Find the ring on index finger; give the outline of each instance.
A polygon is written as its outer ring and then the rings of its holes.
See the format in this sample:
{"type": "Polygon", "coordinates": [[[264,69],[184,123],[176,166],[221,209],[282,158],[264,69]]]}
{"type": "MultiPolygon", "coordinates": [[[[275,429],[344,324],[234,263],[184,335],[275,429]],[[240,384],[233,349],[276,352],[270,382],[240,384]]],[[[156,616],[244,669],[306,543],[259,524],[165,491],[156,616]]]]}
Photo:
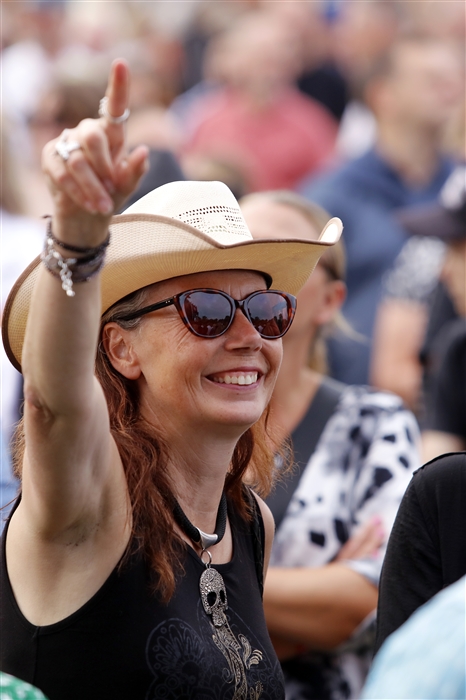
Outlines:
{"type": "Polygon", "coordinates": [[[119,116],[112,116],[108,110],[108,97],[104,96],[100,101],[99,108],[99,116],[106,119],[113,124],[119,124],[123,123],[128,120],[130,115],[130,111],[127,107],[123,114],[119,116]]]}
{"type": "Polygon", "coordinates": [[[68,141],[68,136],[69,130],[65,129],[58,140],[55,145],[55,151],[65,162],[69,159],[71,152],[81,149],[81,146],[79,142],[75,140],[68,141]]]}

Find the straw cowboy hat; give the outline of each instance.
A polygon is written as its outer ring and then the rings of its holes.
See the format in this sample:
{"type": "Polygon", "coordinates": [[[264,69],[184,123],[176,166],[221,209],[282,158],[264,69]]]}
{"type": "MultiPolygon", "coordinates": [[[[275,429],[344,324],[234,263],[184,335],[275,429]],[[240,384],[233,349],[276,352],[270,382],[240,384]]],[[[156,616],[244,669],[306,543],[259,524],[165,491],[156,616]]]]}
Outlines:
{"type": "MultiPolygon", "coordinates": [[[[174,277],[205,271],[239,269],[258,271],[266,276],[272,288],[296,294],[306,281],[324,250],[339,240],[342,229],[341,220],[334,218],[329,221],[317,241],[289,239],[285,240],[254,240],[246,225],[237,201],[227,186],[219,182],[180,181],[163,185],[144,196],[119,215],[113,217],[110,224],[111,239],[101,277],[102,313],[127,295],[145,286],[174,277]]],[[[22,349],[31,296],[40,266],[40,257],[37,257],[20,276],[9,294],[2,319],[2,331],[4,347],[12,364],[20,371],[22,349]]]]}

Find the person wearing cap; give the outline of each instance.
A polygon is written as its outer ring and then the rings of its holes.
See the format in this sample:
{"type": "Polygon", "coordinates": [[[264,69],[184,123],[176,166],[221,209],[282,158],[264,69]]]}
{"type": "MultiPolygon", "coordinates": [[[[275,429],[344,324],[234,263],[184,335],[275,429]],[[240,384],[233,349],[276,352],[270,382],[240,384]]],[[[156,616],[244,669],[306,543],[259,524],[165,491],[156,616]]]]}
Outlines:
{"type": "Polygon", "coordinates": [[[453,317],[439,313],[437,305],[432,305],[423,350],[425,368],[424,387],[424,414],[422,418],[422,441],[424,462],[446,452],[452,452],[466,449],[466,289],[466,165],[457,167],[445,184],[436,203],[420,207],[413,207],[400,211],[399,219],[409,235],[427,241],[434,239],[443,243],[445,250],[441,263],[438,278],[441,288],[445,289],[454,311],[453,317]]]}
{"type": "Polygon", "coordinates": [[[283,678],[266,629],[261,600],[261,586],[271,547],[274,524],[270,512],[245,482],[266,494],[272,478],[272,461],[266,436],[266,410],[280,365],[283,337],[294,318],[295,294],[308,278],[320,254],[340,237],[341,221],[331,220],[318,241],[254,241],[228,188],[220,183],[172,182],[148,194],[121,214],[110,219],[144,174],[147,151],[143,146],[126,153],[124,123],[128,117],[129,73],[124,61],[115,61],[98,120],[86,120],[45,146],[42,165],[56,206],[48,228],[42,261],[35,260],[16,283],[7,302],[2,323],[6,353],[24,375],[25,417],[17,437],[16,464],[22,483],[20,496],[4,531],[1,564],[0,645],[1,669],[39,687],[51,700],[147,698],[284,698],[283,678]]]}
{"type": "MultiPolygon", "coordinates": [[[[378,308],[371,365],[371,382],[374,386],[394,392],[403,398],[407,406],[414,410],[422,427],[426,419],[426,399],[430,392],[430,376],[434,365],[435,339],[444,324],[461,316],[453,303],[442,272],[445,260],[447,275],[450,264],[445,258],[448,241],[459,241],[466,233],[465,197],[466,179],[466,167],[459,164],[451,174],[440,192],[438,200],[428,205],[404,207],[396,211],[396,218],[408,235],[403,247],[392,268],[383,279],[383,299],[378,308]]],[[[464,293],[464,275],[459,270],[458,280],[464,293]]]]}

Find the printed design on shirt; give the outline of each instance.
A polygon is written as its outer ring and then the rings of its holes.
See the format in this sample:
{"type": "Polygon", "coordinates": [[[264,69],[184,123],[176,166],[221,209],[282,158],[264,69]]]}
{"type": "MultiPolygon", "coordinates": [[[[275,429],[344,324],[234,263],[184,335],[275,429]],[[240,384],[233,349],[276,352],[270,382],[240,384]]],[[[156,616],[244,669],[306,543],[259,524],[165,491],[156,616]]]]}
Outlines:
{"type": "Polygon", "coordinates": [[[251,645],[243,634],[238,635],[239,642],[235,637],[226,619],[224,623],[221,627],[215,627],[211,622],[212,634],[212,639],[227,661],[230,673],[230,682],[234,683],[235,691],[233,696],[233,700],[256,700],[261,697],[262,691],[262,685],[259,680],[255,684],[254,688],[249,688],[247,679],[245,669],[249,669],[254,665],[259,664],[262,659],[262,652],[257,649],[253,651],[251,645]]]}
{"type": "Polygon", "coordinates": [[[200,623],[197,630],[180,618],[171,618],[157,626],[150,634],[146,648],[146,661],[154,676],[154,680],[144,700],[177,700],[181,698],[190,700],[283,700],[283,687],[280,681],[280,674],[275,667],[277,662],[258,649],[249,641],[255,637],[241,619],[230,608],[227,621],[217,629],[200,607],[198,618],[200,623]]]}

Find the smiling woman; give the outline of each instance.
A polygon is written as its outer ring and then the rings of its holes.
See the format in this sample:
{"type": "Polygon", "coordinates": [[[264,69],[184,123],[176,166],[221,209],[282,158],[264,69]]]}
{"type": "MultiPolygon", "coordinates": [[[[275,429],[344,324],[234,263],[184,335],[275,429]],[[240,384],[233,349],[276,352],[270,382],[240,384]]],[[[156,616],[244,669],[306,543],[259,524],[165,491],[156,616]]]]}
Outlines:
{"type": "Polygon", "coordinates": [[[281,338],[293,322],[296,293],[311,273],[321,253],[340,237],[341,222],[332,219],[318,241],[254,241],[231,192],[221,183],[174,182],[152,191],[118,216],[110,216],[134,190],[145,169],[146,149],[142,146],[127,154],[124,125],[127,116],[129,73],[124,61],[115,61],[99,120],[86,120],[45,146],[42,163],[55,206],[42,255],[22,273],[9,297],[3,319],[3,341],[13,365],[24,372],[25,418],[19,427],[15,459],[22,490],[4,532],[1,560],[0,645],[2,669],[38,686],[51,700],[161,698],[283,699],[283,678],[266,629],[261,599],[262,583],[272,543],[273,521],[269,510],[246,482],[265,495],[271,483],[272,462],[265,433],[265,415],[282,358],[281,338]]]}

